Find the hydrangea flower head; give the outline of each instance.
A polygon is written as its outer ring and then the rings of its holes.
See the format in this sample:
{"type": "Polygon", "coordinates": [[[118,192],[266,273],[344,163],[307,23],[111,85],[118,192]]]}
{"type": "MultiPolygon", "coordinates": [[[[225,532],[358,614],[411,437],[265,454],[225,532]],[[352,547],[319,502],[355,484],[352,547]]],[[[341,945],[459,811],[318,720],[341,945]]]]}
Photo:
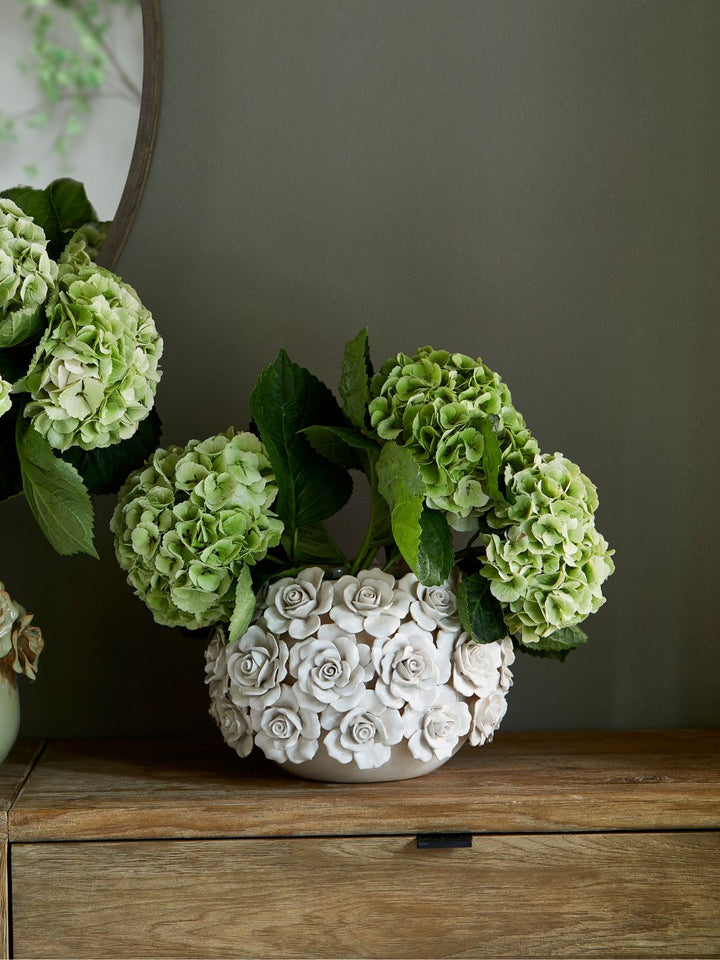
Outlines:
{"type": "Polygon", "coordinates": [[[49,256],[46,249],[47,242],[44,230],[29,217],[12,201],[6,198],[0,198],[0,348],[29,340],[34,324],[55,285],[58,273],[58,266],[49,256]],[[22,329],[28,333],[18,335],[22,329]]]}
{"type": "Polygon", "coordinates": [[[111,524],[118,561],[138,596],[146,603],[158,623],[195,629],[229,620],[233,610],[237,580],[244,566],[254,564],[279,543],[283,524],[269,509],[278,491],[264,445],[253,434],[229,432],[202,441],[192,440],[184,449],[176,446],[158,449],[140,470],[132,473],[121,490],[111,524]]]}
{"type": "Polygon", "coordinates": [[[499,533],[485,535],[486,562],[480,571],[491,580],[491,592],[506,607],[505,620],[511,632],[520,634],[524,643],[533,643],[557,630],[578,624],[603,604],[602,584],[614,570],[613,552],[594,526],[594,515],[598,501],[595,487],[576,464],[559,454],[537,456],[532,465],[514,475],[508,487],[510,504],[503,507],[496,505],[491,518],[499,533]]]}
{"type": "Polygon", "coordinates": [[[55,449],[63,450],[75,445],[87,450],[105,447],[131,437],[153,406],[156,387],[161,375],[158,365],[163,345],[150,313],[142,304],[134,290],[109,271],[91,264],[80,266],[70,263],[61,268],[57,289],[48,306],[48,326],[37,348],[23,386],[33,396],[24,413],[55,449]]]}
{"type": "Polygon", "coordinates": [[[514,407],[506,384],[482,362],[460,354],[423,347],[413,357],[400,353],[386,363],[372,381],[369,409],[371,426],[382,440],[394,440],[410,448],[417,458],[425,485],[427,505],[444,513],[452,527],[458,530],[473,530],[477,517],[489,509],[490,497],[482,464],[484,445],[483,428],[491,421],[501,447],[504,466],[517,471],[532,461],[538,449],[521,415],[514,407]]]}

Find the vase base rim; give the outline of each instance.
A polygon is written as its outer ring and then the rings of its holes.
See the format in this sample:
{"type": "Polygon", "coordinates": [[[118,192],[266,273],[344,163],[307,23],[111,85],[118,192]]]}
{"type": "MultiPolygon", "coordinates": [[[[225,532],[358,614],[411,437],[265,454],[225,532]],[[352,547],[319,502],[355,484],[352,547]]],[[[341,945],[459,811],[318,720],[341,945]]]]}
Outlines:
{"type": "Polygon", "coordinates": [[[466,738],[462,739],[450,756],[423,761],[414,757],[404,742],[392,746],[390,760],[378,767],[363,770],[353,762],[344,764],[327,755],[318,755],[307,761],[299,763],[272,761],[283,770],[299,778],[330,783],[364,783],[401,781],[422,776],[433,772],[448,761],[464,743],[466,738]]]}

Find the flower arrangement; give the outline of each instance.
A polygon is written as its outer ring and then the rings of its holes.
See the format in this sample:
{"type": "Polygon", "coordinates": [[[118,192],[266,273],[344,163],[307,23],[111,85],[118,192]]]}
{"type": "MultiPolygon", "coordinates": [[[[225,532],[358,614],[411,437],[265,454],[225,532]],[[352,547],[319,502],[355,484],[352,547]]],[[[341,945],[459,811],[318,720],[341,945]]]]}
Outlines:
{"type": "Polygon", "coordinates": [[[228,432],[184,447],[159,448],[122,488],[112,522],[119,564],[158,622],[192,628],[217,626],[206,655],[212,714],[228,742],[244,757],[256,743],[272,760],[301,764],[322,753],[343,765],[353,761],[362,769],[381,768],[401,741],[416,759],[427,762],[448,758],[466,736],[475,745],[489,740],[504,715],[515,651],[561,659],[587,639],[579,625],[604,602],[602,586],[614,569],[611,549],[595,527],[597,491],[579,467],[559,453],[542,454],[502,379],[480,360],[424,346],[413,355],[398,354],[373,372],[366,330],[345,347],[338,402],[329,388],[282,352],[260,375],[250,397],[253,433],[228,432]],[[367,530],[358,550],[348,556],[323,523],[346,504],[352,492],[351,470],[366,475],[371,493],[367,530]]]}
{"type": "Polygon", "coordinates": [[[157,444],[161,428],[153,407],[163,345],[151,315],[132,288],[96,262],[108,226],[99,222],[80,182],[60,178],[43,190],[17,186],[1,193],[0,214],[0,501],[23,492],[38,524],[54,548],[61,554],[84,552],[94,556],[92,493],[116,493],[129,471],[140,465],[157,444]]]}

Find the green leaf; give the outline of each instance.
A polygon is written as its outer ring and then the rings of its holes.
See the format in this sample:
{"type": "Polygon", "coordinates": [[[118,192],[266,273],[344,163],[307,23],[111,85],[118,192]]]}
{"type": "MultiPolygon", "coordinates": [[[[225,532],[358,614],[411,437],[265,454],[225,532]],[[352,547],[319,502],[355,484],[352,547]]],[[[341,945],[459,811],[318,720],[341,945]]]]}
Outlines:
{"type": "Polygon", "coordinates": [[[421,583],[430,586],[436,586],[444,583],[450,574],[454,560],[454,553],[452,535],[447,521],[444,515],[435,510],[425,507],[420,518],[421,533],[418,556],[417,569],[417,575],[421,583]]]}
{"type": "Polygon", "coordinates": [[[338,546],[322,525],[318,524],[311,526],[303,527],[296,531],[296,536],[294,544],[292,535],[288,533],[284,534],[281,540],[282,545],[288,555],[294,563],[325,565],[342,565],[347,560],[338,546]]]}
{"type": "Polygon", "coordinates": [[[251,623],[255,608],[256,601],[252,583],[252,579],[249,566],[245,565],[240,572],[237,583],[234,608],[230,621],[228,639],[229,644],[241,637],[246,631],[251,623]]]}
{"type": "Polygon", "coordinates": [[[369,351],[368,330],[364,329],[345,346],[339,392],[343,402],[343,410],[349,421],[357,428],[365,427],[369,397],[369,382],[372,375],[372,368],[369,351]]]}
{"type": "Polygon", "coordinates": [[[533,656],[558,659],[562,662],[573,649],[587,642],[588,636],[577,625],[557,630],[547,636],[540,638],[536,643],[530,644],[520,643],[519,649],[533,656]]]}
{"type": "Polygon", "coordinates": [[[300,431],[312,425],[343,425],[343,415],[331,391],[307,370],[291,362],[285,351],[281,350],[276,360],[261,374],[250,396],[250,410],[270,459],[279,488],[275,509],[290,531],[314,524],[336,513],[349,499],[352,489],[352,481],[347,470],[329,461],[316,452],[300,431]]]}
{"type": "Polygon", "coordinates": [[[377,458],[381,449],[380,444],[356,430],[348,427],[334,427],[314,425],[304,429],[302,433],[307,437],[313,449],[334,463],[350,469],[356,469],[367,473],[367,455],[377,458]]]}
{"type": "Polygon", "coordinates": [[[458,592],[458,614],[464,628],[477,643],[488,643],[501,640],[509,633],[503,618],[502,608],[499,602],[490,592],[490,581],[479,573],[465,578],[460,582],[458,592]]]}
{"type": "Polygon", "coordinates": [[[140,424],[136,432],[132,437],[111,446],[89,451],[76,447],[71,447],[62,454],[63,459],[72,464],[77,470],[91,494],[103,494],[116,493],[120,488],[130,473],[139,468],[158,446],[161,432],[161,421],[154,407],[150,413],[140,424]]]}
{"type": "Polygon", "coordinates": [[[43,331],[47,323],[44,305],[40,304],[34,312],[28,314],[18,310],[11,313],[4,318],[0,332],[0,350],[26,344],[39,338],[39,334],[43,331]]]}
{"type": "Polygon", "coordinates": [[[98,215],[88,198],[82,182],[69,178],[60,178],[51,182],[46,189],[55,213],[61,232],[65,235],[72,234],[79,228],[89,222],[98,220],[98,215]]]}
{"type": "Polygon", "coordinates": [[[499,475],[502,463],[502,452],[491,418],[483,420],[482,431],[484,443],[482,460],[483,470],[485,474],[488,492],[492,500],[501,504],[507,504],[506,499],[499,486],[499,475]]]}
{"type": "Polygon", "coordinates": [[[16,441],[22,477],[23,489],[31,510],[44,534],[57,552],[63,556],[83,552],[97,558],[93,537],[93,510],[91,500],[80,476],[73,466],[55,456],[52,449],[44,438],[31,427],[24,428],[19,418],[16,435],[16,441]]]}
{"type": "Polygon", "coordinates": [[[418,464],[411,451],[390,440],[382,448],[377,464],[378,490],[389,506],[393,537],[403,557],[413,572],[419,576],[418,568],[421,534],[421,520],[425,490],[418,464]]]}

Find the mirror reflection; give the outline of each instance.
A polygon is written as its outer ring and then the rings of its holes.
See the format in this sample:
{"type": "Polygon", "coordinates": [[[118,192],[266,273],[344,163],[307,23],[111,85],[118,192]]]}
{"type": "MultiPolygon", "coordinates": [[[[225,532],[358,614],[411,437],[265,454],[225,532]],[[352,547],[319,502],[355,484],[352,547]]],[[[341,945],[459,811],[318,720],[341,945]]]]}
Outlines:
{"type": "Polygon", "coordinates": [[[143,74],[143,24],[140,0],[0,0],[4,55],[0,62],[0,88],[5,92],[0,111],[0,188],[23,184],[42,188],[57,177],[70,177],[82,181],[100,220],[111,220],[115,214],[128,176],[140,115],[143,74]]]}

